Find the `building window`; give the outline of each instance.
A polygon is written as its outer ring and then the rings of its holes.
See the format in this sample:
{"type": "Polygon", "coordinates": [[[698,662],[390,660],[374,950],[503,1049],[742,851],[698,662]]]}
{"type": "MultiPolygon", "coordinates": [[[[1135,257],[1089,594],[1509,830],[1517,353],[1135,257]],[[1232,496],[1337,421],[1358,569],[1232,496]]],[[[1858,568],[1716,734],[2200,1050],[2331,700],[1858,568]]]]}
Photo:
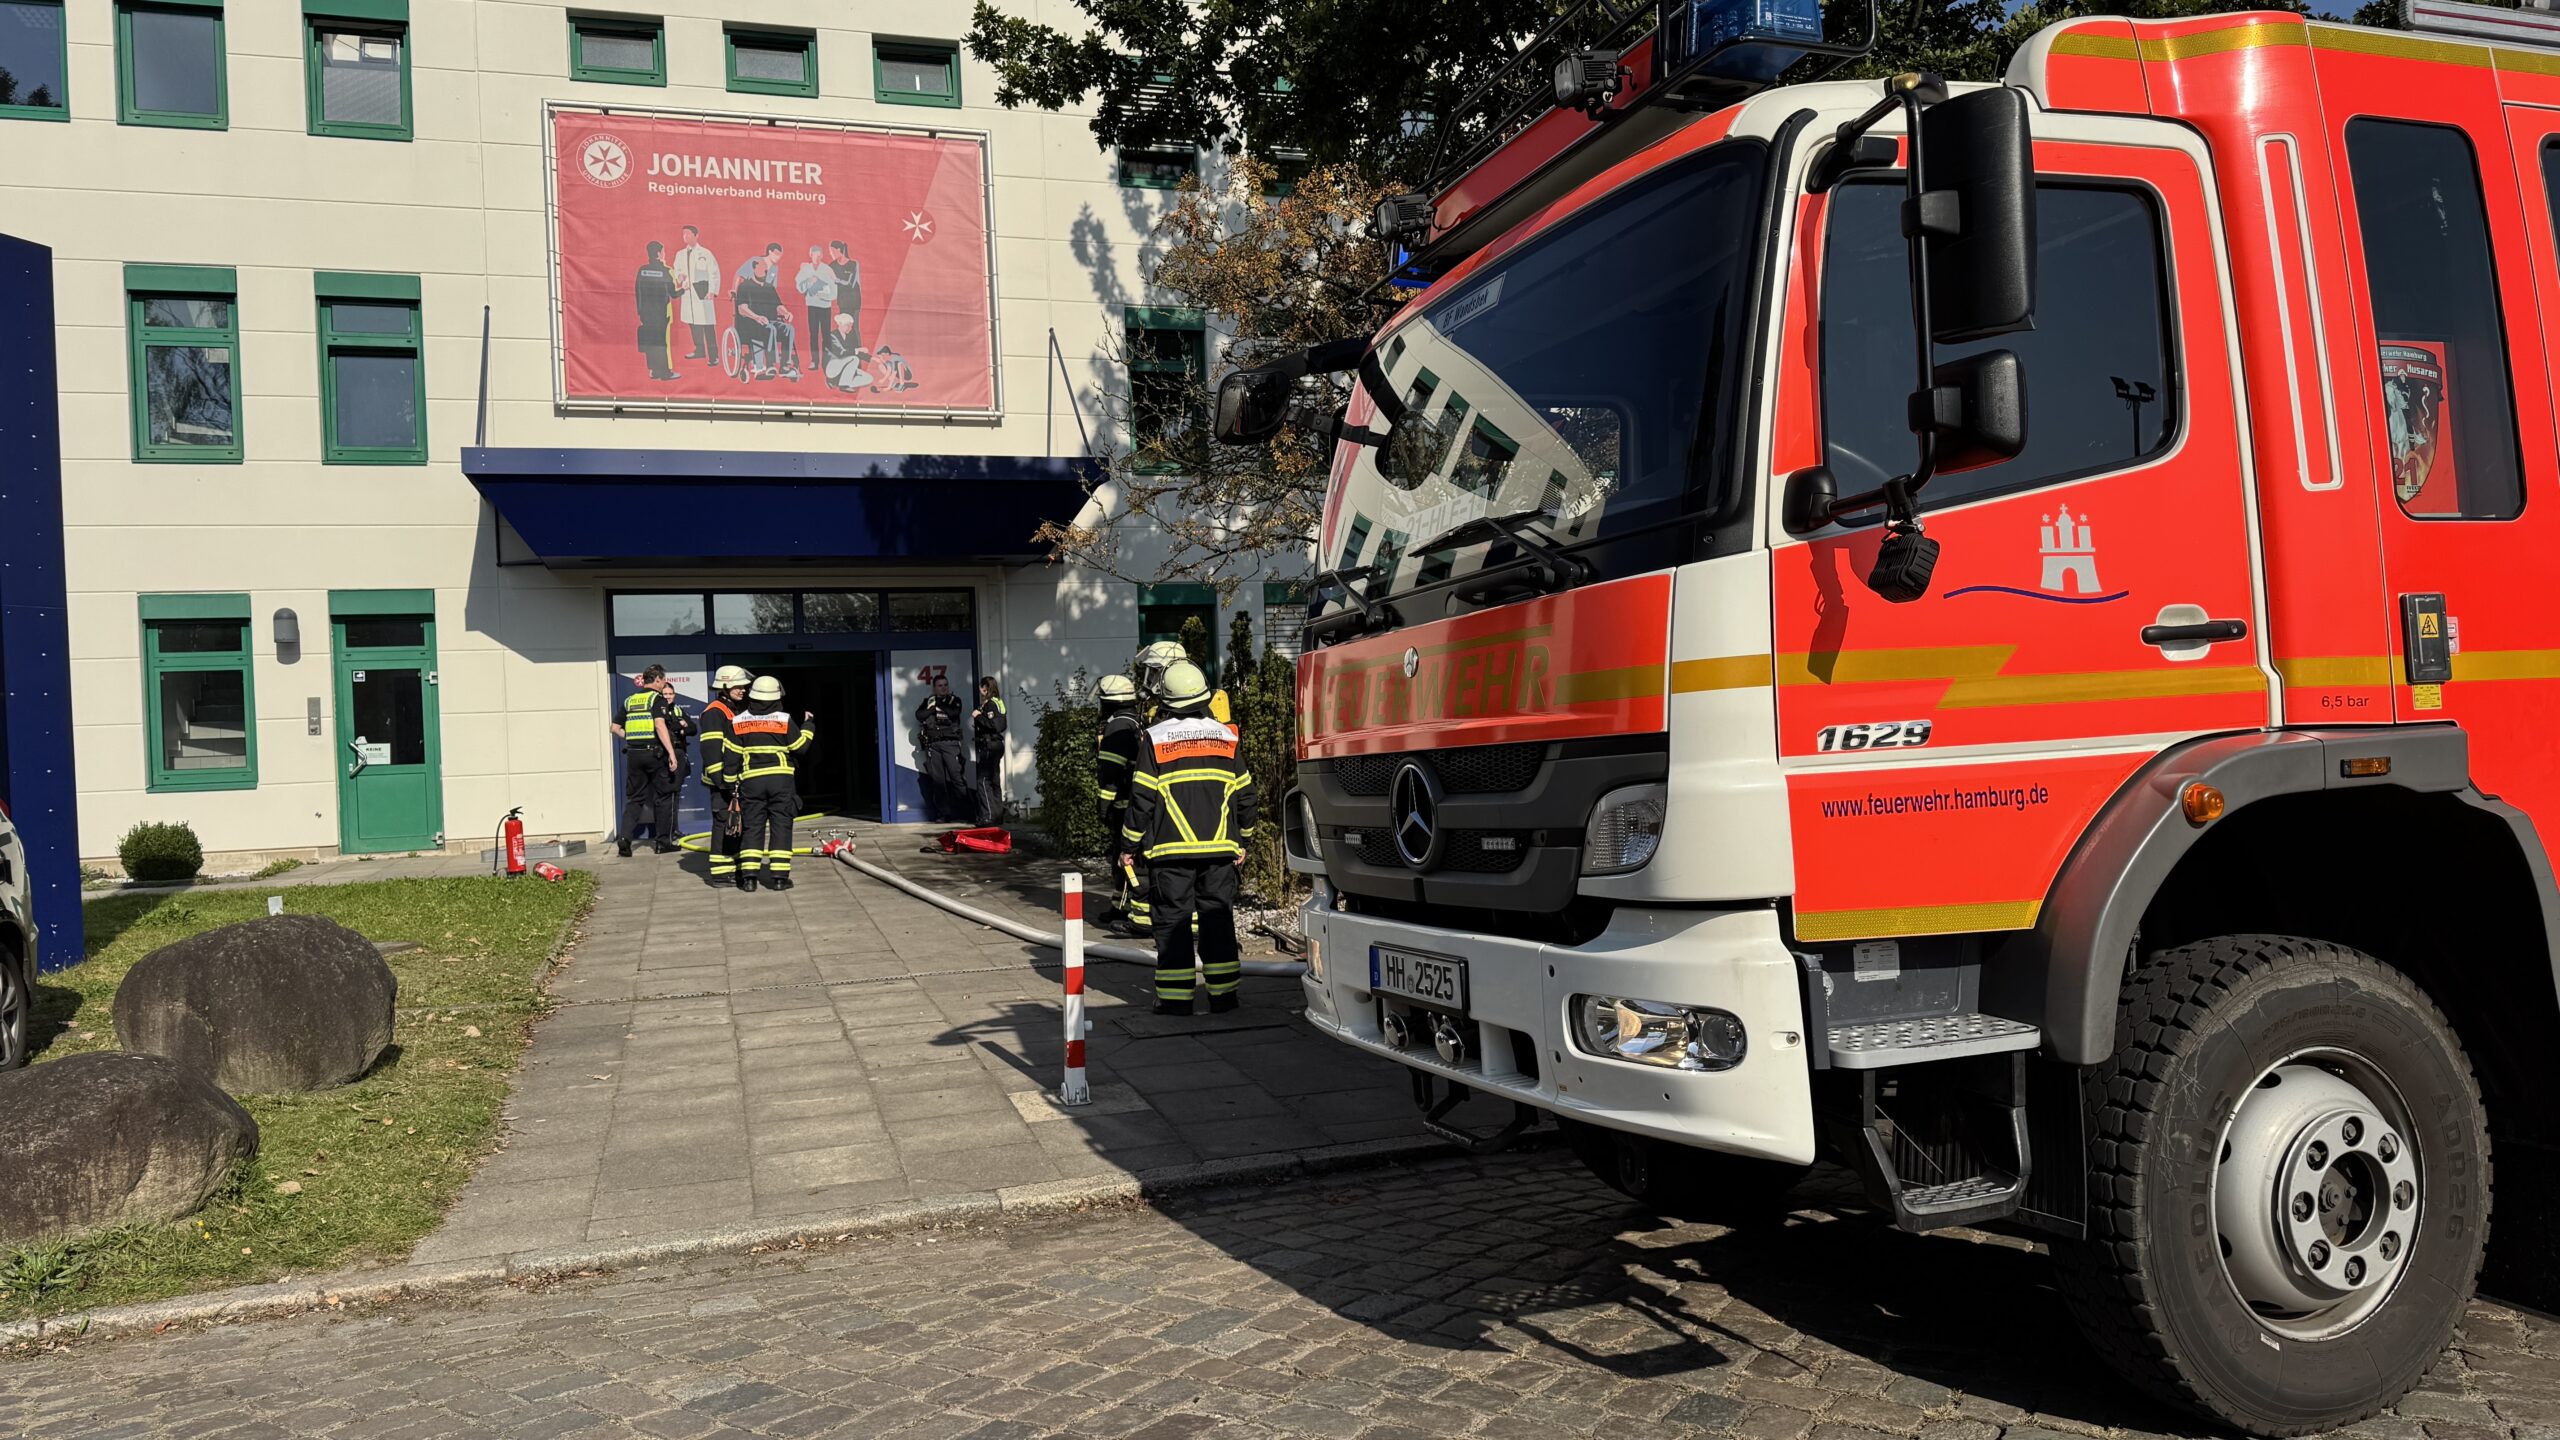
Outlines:
{"type": "Polygon", "coordinates": [[[426,428],[420,307],[415,276],[322,273],[317,278],[318,325],[321,353],[321,403],[326,464],[421,464],[426,460],[426,428]]]}
{"type": "Polygon", "coordinates": [[[1118,154],[1119,183],[1122,187],[1153,189],[1176,189],[1196,174],[1196,150],[1187,147],[1178,148],[1122,149],[1118,154]]]}
{"type": "Polygon", "coordinates": [[[727,51],[727,87],[731,92],[812,97],[818,94],[815,35],[748,29],[733,26],[724,31],[727,51]]]}
{"type": "Polygon", "coordinates": [[[407,141],[413,134],[405,0],[306,0],[308,23],[307,98],[309,131],[314,135],[407,141]]]}
{"type": "MultiPolygon", "coordinates": [[[[2036,193],[2037,268],[2044,275],[2105,276],[2106,284],[2052,285],[2042,290],[2034,330],[1937,348],[1941,364],[1994,349],[2012,349],[2035,387],[2035,413],[2025,450],[2015,458],[1931,480],[1919,502],[1926,510],[2141,464],[2168,451],[2180,430],[2182,405],[2161,228],[2150,191],[2054,181],[2039,182],[2036,193]]],[[[1912,346],[1908,255],[1900,220],[1901,182],[1858,181],[1836,188],[1827,225],[1821,344],[1826,459],[1845,495],[1872,490],[1910,464],[1913,444],[1903,405],[1888,398],[1909,390],[1912,346]]],[[[1622,441],[1613,429],[1593,435],[1614,456],[1622,441]]]]}
{"type": "Polygon", "coordinates": [[[2457,128],[2359,117],[2346,125],[2345,138],[2378,350],[2375,358],[2388,429],[2388,450],[2394,494],[2403,512],[2418,519],[2513,519],[2523,508],[2520,455],[2498,283],[2478,168],[2470,140],[2457,128]]]}
{"type": "Polygon", "coordinates": [[[1265,582],[1263,588],[1265,645],[1294,663],[1303,653],[1302,631],[1308,616],[1308,591],[1304,582],[1265,582]]]}
{"type": "Polygon", "coordinates": [[[121,0],[116,12],[120,123],[217,129],[227,128],[227,90],[223,10],[218,3],[145,3],[141,0],[121,0]]]}
{"type": "Polygon", "coordinates": [[[147,788],[152,792],[245,789],[257,786],[254,693],[249,638],[249,599],[238,595],[144,595],[140,597],[149,754],[147,788]]]}
{"type": "Polygon", "coordinates": [[[1303,154],[1280,153],[1260,157],[1270,172],[1262,188],[1262,193],[1269,198],[1284,198],[1294,195],[1296,188],[1312,168],[1312,161],[1303,154]]]}
{"type": "Polygon", "coordinates": [[[971,597],[968,592],[893,592],[886,598],[893,633],[926,633],[966,631],[971,628],[971,597]]]}
{"type": "Polygon", "coordinates": [[[792,634],[795,630],[794,595],[788,592],[715,593],[712,597],[713,631],[725,635],[792,634]]]}
{"type": "Polygon", "coordinates": [[[572,15],[571,20],[571,78],[582,81],[663,87],[666,83],[663,21],[655,18],[572,15]]]}
{"type": "Polygon", "coordinates": [[[227,267],[127,266],[129,352],[135,459],[143,461],[239,462],[243,457],[237,405],[239,378],[235,274],[227,267]]]}
{"type": "Polygon", "coordinates": [[[65,8],[62,0],[0,0],[0,118],[67,120],[69,116],[65,8]]]}
{"type": "Polygon", "coordinates": [[[816,592],[801,594],[800,601],[804,633],[870,633],[880,629],[880,603],[878,595],[868,592],[816,592]]]}
{"type": "Polygon", "coordinates": [[[611,629],[616,636],[642,637],[699,635],[705,632],[707,625],[704,597],[701,593],[662,594],[622,593],[611,597],[611,629]]]}
{"type": "Polygon", "coordinates": [[[1197,440],[1196,430],[1205,423],[1206,334],[1201,316],[1195,311],[1133,308],[1127,314],[1126,349],[1130,380],[1131,448],[1141,470],[1158,474],[1181,469],[1180,447],[1197,440]]]}
{"type": "Polygon", "coordinates": [[[876,98],[885,103],[956,108],[961,105],[957,48],[951,45],[880,41],[874,44],[876,98]]]}

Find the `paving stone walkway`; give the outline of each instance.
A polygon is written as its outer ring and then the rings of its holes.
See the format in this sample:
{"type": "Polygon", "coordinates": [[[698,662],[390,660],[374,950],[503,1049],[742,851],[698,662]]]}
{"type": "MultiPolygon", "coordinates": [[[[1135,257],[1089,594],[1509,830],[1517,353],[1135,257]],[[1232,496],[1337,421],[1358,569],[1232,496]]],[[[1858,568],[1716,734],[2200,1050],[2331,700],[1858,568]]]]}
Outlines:
{"type": "MultiPolygon", "coordinates": [[[[1420,1165],[1056,1219],[882,1236],[806,1251],[705,1257],[552,1286],[488,1289],[454,1303],[183,1330],[0,1363],[0,1434],[32,1440],[515,1437],[844,1437],[848,1440],[1261,1437],[1379,1440],[1729,1437],[1733,1440],[2066,1440],[2212,1433],[2129,1392],[2078,1336],[2031,1246],[1963,1231],[1915,1237],[1818,1195],[1789,1223],[1743,1231],[1661,1224],[1638,1215],[1560,1155],[1514,1155],[1420,1165]]],[[[2356,1440],[2547,1440],[2560,1416],[2560,1326],[2481,1302],[2456,1348],[2396,1413],[2356,1427],[2356,1440]]]]}
{"type": "MultiPolygon", "coordinates": [[[[1091,1107],[1065,1111],[1052,1103],[1063,1053],[1056,955],[955,917],[833,862],[802,856],[792,892],[748,894],[710,883],[701,856],[613,858],[590,861],[601,882],[596,910],[551,983],[562,1008],[540,1023],[506,1116],[506,1141],[413,1262],[435,1264],[766,1224],[876,1204],[1422,1134],[1400,1071],[1317,1037],[1303,1022],[1295,980],[1248,979],[1240,1012],[1181,1020],[1150,1015],[1146,968],[1118,963],[1092,967],[1091,1107]]],[[[1055,927],[1056,866],[1026,859],[921,857],[922,831],[861,825],[862,854],[982,906],[1055,927]]]]}

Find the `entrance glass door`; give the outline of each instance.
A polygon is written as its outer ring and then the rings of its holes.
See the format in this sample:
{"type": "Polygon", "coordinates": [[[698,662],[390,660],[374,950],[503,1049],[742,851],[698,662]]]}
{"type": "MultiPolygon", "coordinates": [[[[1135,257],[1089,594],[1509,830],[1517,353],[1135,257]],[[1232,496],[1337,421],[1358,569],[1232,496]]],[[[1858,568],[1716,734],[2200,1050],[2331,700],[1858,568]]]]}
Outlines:
{"type": "Polygon", "coordinates": [[[433,619],[426,616],[341,615],[333,619],[341,840],[341,852],[353,854],[430,849],[441,844],[441,752],[433,619]]]}

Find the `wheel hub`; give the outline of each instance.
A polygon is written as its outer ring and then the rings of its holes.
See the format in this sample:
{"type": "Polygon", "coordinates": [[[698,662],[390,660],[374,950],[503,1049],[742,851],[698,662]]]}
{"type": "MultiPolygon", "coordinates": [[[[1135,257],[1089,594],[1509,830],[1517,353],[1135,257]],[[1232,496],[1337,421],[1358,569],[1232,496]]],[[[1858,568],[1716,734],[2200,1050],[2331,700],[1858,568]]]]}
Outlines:
{"type": "Polygon", "coordinates": [[[2318,1338],[2350,1328],[2379,1306],[2405,1268],[2417,1233],[2422,1187],[2417,1148],[2392,1087],[2371,1066],[2352,1056],[2298,1056],[2267,1070],[2242,1100],[2227,1131],[2214,1189],[2215,1218],[2227,1273],[2236,1291],[2270,1329],[2293,1338],[2318,1338]]]}

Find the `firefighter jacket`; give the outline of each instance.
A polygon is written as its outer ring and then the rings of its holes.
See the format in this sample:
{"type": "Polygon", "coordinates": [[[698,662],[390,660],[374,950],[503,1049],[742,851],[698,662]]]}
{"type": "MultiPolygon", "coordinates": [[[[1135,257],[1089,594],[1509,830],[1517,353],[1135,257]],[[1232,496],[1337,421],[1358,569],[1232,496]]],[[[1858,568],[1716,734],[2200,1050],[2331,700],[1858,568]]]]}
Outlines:
{"type": "MultiPolygon", "coordinates": [[[[627,749],[659,746],[656,721],[667,717],[674,708],[657,691],[642,688],[623,697],[620,718],[620,729],[627,749]]],[[[670,719],[671,733],[674,722],[670,719]]]]}
{"type": "Polygon", "coordinates": [[[1123,709],[1105,715],[1097,743],[1096,786],[1104,832],[1116,845],[1119,841],[1143,726],[1135,712],[1123,709]]]}
{"type": "Polygon", "coordinates": [[[727,789],[734,781],[726,777],[726,767],[732,763],[726,752],[730,722],[735,717],[727,699],[716,699],[705,707],[700,717],[700,773],[705,786],[715,790],[727,789]]]}
{"type": "Polygon", "coordinates": [[[961,738],[964,712],[958,695],[927,696],[918,709],[918,730],[922,740],[926,745],[957,741],[961,738]]]}
{"type": "Polygon", "coordinates": [[[1141,737],[1121,832],[1122,842],[1152,864],[1204,860],[1234,860],[1242,854],[1244,836],[1256,823],[1257,805],[1251,774],[1240,767],[1237,731],[1207,715],[1173,715],[1148,728],[1141,737]]]}
{"type": "Polygon", "coordinates": [[[783,702],[750,702],[730,719],[724,745],[724,783],[733,784],[761,776],[794,776],[814,743],[813,734],[783,702]]]}
{"type": "Polygon", "coordinates": [[[981,757],[1002,754],[1008,722],[1005,703],[1000,696],[981,700],[971,717],[974,748],[981,757]]]}

